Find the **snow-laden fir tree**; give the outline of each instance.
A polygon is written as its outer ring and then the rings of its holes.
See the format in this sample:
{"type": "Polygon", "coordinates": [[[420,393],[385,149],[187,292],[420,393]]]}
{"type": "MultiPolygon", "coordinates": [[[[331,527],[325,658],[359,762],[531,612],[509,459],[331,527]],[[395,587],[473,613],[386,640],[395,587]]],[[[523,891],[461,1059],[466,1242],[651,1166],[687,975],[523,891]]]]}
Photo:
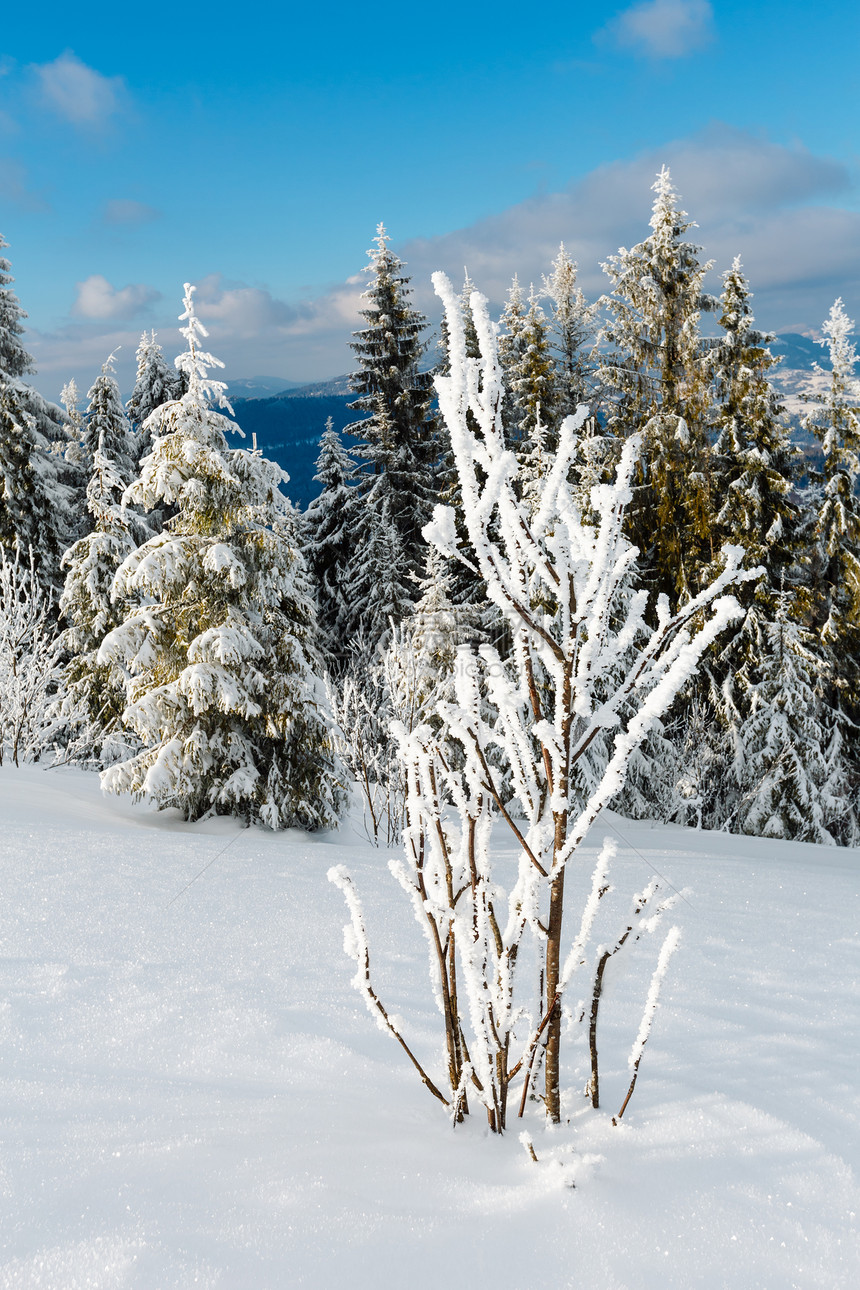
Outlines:
{"type": "Polygon", "coordinates": [[[819,612],[817,616],[823,637],[837,652],[839,666],[850,665],[852,677],[857,678],[851,659],[860,659],[860,504],[856,492],[860,468],[860,380],[856,375],[857,353],[852,339],[854,323],[847,317],[841,299],[836,300],[822,329],[822,344],[828,351],[831,368],[827,390],[809,400],[818,406],[805,419],[805,427],[813,431],[822,443],[824,456],[823,468],[817,479],[817,519],[819,612]]]}
{"type": "Polygon", "coordinates": [[[577,284],[577,266],[561,244],[549,275],[542,275],[542,295],[550,302],[548,324],[550,347],[556,362],[556,396],[558,401],[557,418],[574,414],[579,403],[588,403],[595,412],[595,397],[594,360],[592,354],[598,308],[596,304],[590,304],[577,284]]]}
{"type": "Polygon", "coordinates": [[[856,375],[857,355],[853,337],[854,322],[847,316],[841,299],[836,300],[822,328],[822,346],[827,350],[831,366],[826,391],[810,400],[816,407],[805,419],[805,427],[812,430],[822,443],[824,458],[821,472],[814,474],[812,492],[815,523],[815,540],[811,558],[814,600],[814,621],[830,660],[826,702],[833,715],[839,744],[855,788],[851,809],[837,828],[838,840],[854,845],[858,830],[857,817],[860,812],[857,787],[860,783],[860,500],[856,494],[860,475],[860,380],[856,375]]]}
{"type": "Polygon", "coordinates": [[[723,335],[707,354],[713,388],[711,423],[715,437],[712,472],[716,495],[715,523],[720,539],[743,544],[749,565],[762,565],[767,571],[766,585],[775,597],[785,574],[796,564],[800,548],[800,513],[792,494],[798,478],[799,454],[791,443],[778,396],[768,376],[779,363],[767,347],[775,337],[756,330],[751,305],[752,296],[738,256],[724,275],[719,320],[723,335]]]}
{"type": "Polygon", "coordinates": [[[386,662],[390,687],[400,698],[394,705],[399,722],[410,727],[431,719],[440,700],[452,699],[454,694],[454,675],[459,647],[470,642],[477,645],[483,636],[474,608],[455,603],[452,597],[451,561],[433,545],[427,545],[423,576],[414,578],[421,595],[396,632],[388,649],[386,662]],[[411,713],[411,722],[406,721],[406,712],[411,713]]]}
{"type": "Polygon", "coordinates": [[[65,432],[68,441],[64,449],[65,458],[83,472],[86,468],[86,457],[84,449],[85,426],[83,416],[80,410],[81,394],[75,381],[72,377],[61,389],[61,403],[66,413],[65,432]]]}
{"type": "Polygon", "coordinates": [[[182,372],[170,367],[164,357],[163,350],[156,340],[156,331],[143,332],[136,353],[137,367],[135,385],[127,405],[128,415],[136,436],[134,458],[136,467],[151,448],[151,436],[142,429],[153,412],[165,403],[179,399],[186,390],[186,382],[182,372]]]}
{"type": "Polygon", "coordinates": [[[142,744],[141,752],[102,773],[106,790],[150,797],[160,806],[177,806],[188,820],[210,813],[235,814],[270,827],[326,827],[335,821],[343,801],[321,686],[314,673],[314,614],[293,530],[291,509],[280,490],[285,472],[256,452],[226,446],[234,424],[210,406],[214,398],[227,407],[223,383],[212,380],[208,372],[217,361],[199,347],[207,333],[195,316],[191,285],[186,286],[183,333],[189,346],[177,363],[188,378],[188,392],[151,413],[152,449],[123,500],[147,511],[164,504],[177,508],[166,529],[129,555],[116,573],[115,594],[128,605],[123,623],[105,637],[98,662],[123,666],[128,672],[128,704],[123,718],[142,744]]]}
{"type": "Polygon", "coordinates": [[[131,458],[132,435],[113,372],[111,355],[90,391],[86,420],[86,437],[91,448],[91,469],[85,498],[92,530],[73,545],[62,557],[67,576],[59,607],[66,626],[61,639],[69,657],[64,670],[64,696],[58,711],[67,724],[71,755],[78,760],[115,759],[105,746],[107,740],[120,750],[124,743],[119,735],[122,713],[126,704],[124,671],[114,662],[100,663],[97,654],[106,635],[121,623],[125,606],[113,596],[114,575],[126,558],[151,532],[139,513],[122,505],[122,498],[134,475],[131,458]]]}
{"type": "MultiPolygon", "coordinates": [[[[8,550],[34,554],[38,574],[44,587],[57,589],[63,584],[59,566],[63,551],[80,529],[75,511],[78,471],[52,445],[66,443],[62,410],[47,402],[22,378],[34,370],[33,361],[21,343],[25,315],[12,288],[9,262],[0,254],[0,544],[8,550]]],[[[7,245],[0,235],[0,252],[7,245]]]]}
{"type": "Polygon", "coordinates": [[[747,567],[761,566],[763,577],[738,589],[745,614],[737,629],[707,663],[708,688],[701,688],[701,706],[709,706],[726,739],[723,758],[713,757],[711,784],[702,783],[703,821],[709,827],[732,825],[735,804],[726,790],[736,777],[726,768],[740,766],[739,757],[753,696],[759,684],[759,663],[770,651],[777,606],[783,603],[782,587],[787,578],[798,608],[803,540],[801,511],[795,498],[799,455],[792,445],[770,374],[778,362],[767,347],[774,337],[756,330],[749,287],[738,256],[723,277],[719,322],[723,333],[707,354],[713,393],[711,420],[713,437],[712,465],[715,541],[737,543],[745,548],[747,567]]]}
{"type": "Polygon", "coordinates": [[[500,331],[498,343],[499,362],[506,379],[504,403],[501,412],[508,446],[516,451],[520,444],[519,415],[510,386],[510,374],[519,368],[523,361],[526,346],[522,335],[526,313],[526,300],[517,274],[515,274],[507,293],[504,307],[499,324],[500,331]]]}
{"type": "Polygon", "coordinates": [[[357,467],[330,416],[321,439],[314,478],[322,487],[317,497],[312,500],[304,514],[304,551],[316,596],[321,643],[331,667],[342,652],[342,644],[349,615],[347,600],[347,572],[355,542],[359,516],[359,494],[355,486],[357,467]]]}
{"type": "MultiPolygon", "coordinates": [[[[405,579],[391,601],[408,605],[413,598],[407,572],[420,566],[421,526],[427,521],[435,496],[439,448],[431,408],[431,373],[419,369],[425,349],[426,318],[411,305],[411,290],[401,262],[391,249],[384,227],[380,223],[366,270],[370,277],[361,313],[366,325],[355,333],[351,346],[359,364],[350,379],[357,398],[349,405],[355,411],[370,414],[345,429],[360,441],[354,455],[365,464],[357,485],[363,500],[361,531],[357,534],[354,555],[355,568],[377,558],[388,541],[375,530],[393,525],[405,564],[405,579]],[[381,476],[386,476],[385,488],[376,487],[381,476]]],[[[360,635],[375,645],[367,617],[380,621],[374,607],[366,598],[352,601],[346,630],[349,638],[360,635]]],[[[382,568],[377,575],[391,577],[382,568]]]]}
{"type": "Polygon", "coordinates": [[[345,629],[342,639],[342,649],[359,639],[368,655],[386,647],[392,625],[400,622],[411,610],[414,598],[411,558],[396,520],[399,498],[389,473],[384,471],[374,477],[367,493],[360,495],[353,552],[344,574],[345,629]]]}
{"type": "Polygon", "coordinates": [[[699,327],[700,311],[715,304],[703,291],[703,279],[712,264],[700,262],[701,248],[684,238],[693,225],[681,207],[667,167],[657,176],[649,237],[629,250],[623,248],[602,266],[613,287],[604,301],[609,317],[601,333],[603,355],[600,376],[610,402],[608,428],[622,436],[642,430],[645,446],[637,469],[636,494],[628,517],[632,539],[640,549],[643,574],[651,585],[669,595],[673,603],[682,603],[697,591],[703,570],[716,554],[712,541],[713,503],[710,482],[707,426],[708,386],[706,360],[699,327]]]}
{"type": "Polygon", "coordinates": [[[88,464],[92,467],[96,453],[102,444],[104,455],[114,462],[119,473],[131,480],[134,467],[134,450],[132,429],[124,408],[115,378],[114,357],[112,353],[102,367],[99,375],[88,392],[88,404],[83,419],[83,432],[82,445],[88,464]]]}
{"type": "Polygon", "coordinates": [[[550,349],[547,319],[533,287],[529,291],[527,308],[521,322],[517,346],[513,348],[508,365],[503,369],[512,409],[515,450],[524,469],[521,477],[524,485],[539,483],[549,471],[558,443],[558,403],[556,385],[556,365],[550,349]]]}
{"type": "Polygon", "coordinates": [[[759,836],[829,844],[835,840],[829,826],[844,827],[850,806],[838,727],[822,701],[822,659],[814,637],[788,613],[784,594],[773,619],[763,624],[764,641],[755,682],[749,686],[746,718],[738,724],[737,772],[739,800],[733,831],[759,836]]]}

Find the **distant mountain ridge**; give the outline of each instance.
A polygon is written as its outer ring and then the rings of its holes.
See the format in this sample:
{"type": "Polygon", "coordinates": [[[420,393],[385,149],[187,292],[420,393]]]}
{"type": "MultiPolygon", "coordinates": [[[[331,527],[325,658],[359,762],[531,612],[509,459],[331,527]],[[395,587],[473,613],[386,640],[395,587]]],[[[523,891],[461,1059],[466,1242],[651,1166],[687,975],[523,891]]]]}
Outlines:
{"type": "Polygon", "coordinates": [[[234,418],[250,442],[256,436],[257,446],[291,475],[286,491],[293,503],[304,509],[319,490],[314,478],[320,439],[330,416],[337,430],[363,418],[347,407],[356,396],[349,388],[349,376],[341,376],[328,381],[301,385],[284,382],[279,392],[270,395],[252,394],[248,396],[239,393],[239,387],[258,384],[278,378],[254,378],[249,382],[233,381],[227,391],[234,410],[234,418]]]}
{"type": "Polygon", "coordinates": [[[252,399],[273,397],[292,389],[299,388],[301,383],[292,381],[277,377],[256,376],[249,378],[238,378],[229,382],[229,394],[231,398],[242,399],[252,399]]]}

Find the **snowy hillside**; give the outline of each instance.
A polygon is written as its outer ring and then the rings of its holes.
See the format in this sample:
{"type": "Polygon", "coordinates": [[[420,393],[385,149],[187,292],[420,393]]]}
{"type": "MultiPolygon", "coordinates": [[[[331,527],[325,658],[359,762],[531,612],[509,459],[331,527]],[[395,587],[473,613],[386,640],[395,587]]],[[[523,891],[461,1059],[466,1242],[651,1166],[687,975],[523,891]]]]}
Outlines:
{"type": "MultiPolygon", "coordinates": [[[[584,1289],[853,1287],[858,1284],[860,980],[857,851],[693,832],[603,817],[580,862],[587,870],[607,829],[619,837],[618,888],[643,885],[652,866],[692,895],[681,908],[682,949],[673,962],[633,1099],[620,1128],[610,1123],[628,1083],[626,1058],[642,1005],[643,977],[606,974],[615,1021],[603,1037],[605,1112],[571,1101],[562,1129],[547,1133],[535,1112],[528,1121],[539,1163],[529,1161],[514,1130],[502,1139],[487,1137],[478,1121],[453,1131],[392,1040],[378,1031],[349,983],[353,968],[342,952],[343,904],[325,877],[330,865],[348,862],[365,899],[381,990],[434,1070],[435,1027],[420,937],[380,853],[354,835],[267,834],[222,818],[187,827],[175,815],[100,797],[97,778],[76,770],[9,769],[0,770],[3,830],[0,917],[0,1071],[4,1148],[0,1163],[1,1286],[3,1290],[210,1287],[252,1290],[287,1287],[578,1287],[584,1289]]],[[[569,1046],[568,1059],[584,1066],[584,1050],[569,1046]]]]}

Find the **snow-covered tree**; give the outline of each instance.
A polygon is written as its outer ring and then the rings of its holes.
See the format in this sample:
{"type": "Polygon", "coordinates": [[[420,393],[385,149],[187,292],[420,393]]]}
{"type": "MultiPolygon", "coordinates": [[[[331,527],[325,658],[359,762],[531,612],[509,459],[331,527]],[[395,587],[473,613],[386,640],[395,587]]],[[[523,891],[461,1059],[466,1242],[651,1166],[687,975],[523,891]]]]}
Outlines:
{"type": "Polygon", "coordinates": [[[411,611],[415,593],[410,555],[395,517],[399,500],[394,483],[387,471],[374,477],[368,492],[358,495],[354,545],[344,576],[345,605],[343,642],[351,646],[355,640],[361,640],[365,648],[373,652],[387,644],[392,622],[396,624],[411,611]]]}
{"type": "Polygon", "coordinates": [[[142,744],[141,752],[102,773],[106,790],[150,796],[159,806],[177,806],[189,820],[210,813],[236,814],[271,827],[322,827],[334,823],[343,800],[321,685],[314,673],[313,610],[293,530],[291,509],[279,488],[286,474],[259,453],[226,446],[234,424],[210,406],[214,399],[227,406],[223,383],[210,379],[210,367],[221,364],[199,346],[207,333],[195,316],[191,285],[186,285],[183,335],[189,348],[176,362],[188,379],[188,393],[155,409],[147,426],[154,440],[139,477],[127,490],[123,501],[149,511],[164,503],[177,509],[167,528],[128,555],[116,574],[114,592],[127,606],[123,623],[107,635],[98,654],[99,663],[124,666],[128,674],[128,704],[123,718],[142,744]]]}
{"type": "Polygon", "coordinates": [[[65,433],[68,441],[64,448],[64,457],[82,471],[86,469],[86,457],[84,446],[85,424],[80,408],[81,394],[75,381],[72,377],[63,387],[61,393],[61,402],[66,414],[65,433]]]}
{"type": "MultiPolygon", "coordinates": [[[[329,875],[349,901],[352,918],[347,945],[357,964],[355,984],[383,1025],[403,1044],[427,1087],[460,1119],[473,1099],[485,1108],[491,1129],[502,1132],[515,1079],[521,1114],[543,1064],[546,1116],[556,1122],[561,1118],[560,1054],[563,993],[583,961],[606,878],[607,855],[600,860],[568,953],[563,936],[565,875],[592,822],[621,785],[630,755],[696,668],[705,650],[738,612],[737,601],[721,593],[749,575],[738,568],[742,550],[726,551],[726,566],[716,581],[673,615],[664,596],[656,603],[656,626],[646,626],[647,591],[627,597],[621,617],[611,613],[637,553],[621,531],[640,440],[632,435],[625,445],[615,483],[594,489],[595,526],[583,524],[567,482],[585,409],[561,426],[559,449],[537,513],[530,517],[520,501],[516,459],[506,446],[501,411],[504,395],[494,333],[484,297],[474,293],[472,306],[481,347],[480,365],[466,359],[462,319],[455,294],[444,274],[433,281],[445,305],[450,341],[451,375],[437,378],[437,391],[460,473],[465,523],[491,598],[509,624],[514,649],[506,661],[491,646],[460,647],[453,702],[438,704],[439,729],[429,722],[397,731],[407,786],[404,856],[395,871],[427,936],[434,992],[444,1022],[446,1079],[433,1082],[374,990],[361,910],[349,876],[341,866],[329,875]],[[582,798],[582,764],[594,740],[607,729],[615,732],[614,747],[596,786],[582,798]],[[502,821],[518,857],[517,877],[511,886],[494,860],[493,824],[502,821]],[[506,772],[511,791],[499,788],[506,772]],[[533,956],[543,959],[539,976],[533,956]]],[[[458,543],[451,509],[439,505],[424,535],[444,554],[455,555],[458,543]]]]}
{"type": "MultiPolygon", "coordinates": [[[[79,529],[74,511],[77,476],[74,466],[51,448],[55,442],[66,443],[62,411],[48,402],[22,378],[34,370],[33,361],[20,342],[25,315],[13,290],[9,262],[0,255],[0,544],[9,551],[33,552],[39,577],[46,588],[57,588],[63,583],[58,565],[64,548],[79,529]]],[[[0,235],[0,251],[7,245],[0,235]]]]}
{"type": "Polygon", "coordinates": [[[628,517],[632,536],[641,553],[643,573],[648,581],[678,604],[696,593],[702,571],[715,555],[712,540],[713,503],[709,478],[707,425],[708,385],[706,360],[699,327],[700,311],[715,304],[703,291],[703,279],[712,264],[700,262],[701,248],[683,237],[693,224],[682,209],[665,166],[656,179],[650,236],[629,250],[623,248],[602,266],[614,286],[604,301],[609,317],[601,335],[603,354],[600,378],[612,403],[608,426],[622,436],[642,430],[644,446],[637,470],[636,495],[628,517]]]}
{"type": "MultiPolygon", "coordinates": [[[[365,513],[354,553],[356,567],[376,559],[389,542],[384,530],[393,525],[407,571],[420,565],[421,527],[426,522],[435,496],[438,448],[431,406],[431,373],[418,370],[426,348],[423,336],[427,326],[425,317],[412,307],[409,280],[398,257],[392,251],[383,225],[379,224],[375,245],[368,251],[370,281],[363,297],[367,305],[361,312],[366,324],[350,344],[359,364],[350,381],[357,397],[349,407],[369,415],[347,427],[347,432],[361,441],[354,453],[365,465],[358,483],[365,513]],[[381,476],[386,476],[384,489],[376,486],[381,476]]],[[[359,633],[369,641],[373,639],[365,619],[368,603],[352,604],[352,619],[347,628],[350,638],[359,633]]],[[[391,602],[408,604],[412,599],[409,583],[404,581],[391,602]]],[[[378,567],[379,576],[390,576],[378,567]]]]}
{"type": "Polygon", "coordinates": [[[182,373],[170,367],[164,357],[163,350],[156,340],[155,330],[148,333],[144,330],[136,353],[137,367],[135,386],[127,404],[128,415],[136,436],[134,456],[136,466],[151,448],[151,437],[142,428],[154,411],[165,403],[179,399],[185,391],[187,385],[182,373]]]}
{"type": "MultiPolygon", "coordinates": [[[[508,446],[516,450],[520,445],[519,413],[511,387],[511,374],[519,369],[523,361],[526,345],[522,334],[526,315],[526,300],[517,274],[515,274],[507,294],[499,326],[498,354],[501,369],[505,376],[505,399],[502,412],[508,446]]],[[[468,315],[463,311],[464,320],[468,315]]]]}
{"type": "Polygon", "coordinates": [[[556,387],[559,419],[574,414],[579,403],[589,403],[594,412],[595,393],[594,362],[592,355],[598,307],[588,302],[577,284],[577,266],[561,243],[550,273],[542,278],[543,296],[550,301],[549,328],[550,345],[556,361],[556,387]]]}
{"type": "Polygon", "coordinates": [[[58,608],[67,625],[61,641],[69,656],[64,671],[64,696],[58,711],[67,723],[70,746],[76,759],[102,761],[124,746],[119,734],[122,714],[126,704],[124,672],[114,663],[99,663],[97,653],[107,633],[121,624],[124,606],[113,597],[113,582],[118,568],[139,543],[150,537],[150,530],[138,512],[122,506],[122,498],[134,475],[131,459],[131,433],[113,373],[112,361],[108,358],[89,393],[84,442],[92,460],[86,498],[92,530],[73,545],[62,557],[67,576],[58,608]],[[110,751],[105,748],[106,739],[114,746],[110,751]]]}
{"type": "Polygon", "coordinates": [[[134,464],[132,430],[124,408],[114,374],[114,356],[112,353],[103,365],[99,375],[88,393],[88,404],[84,418],[83,446],[90,469],[100,444],[104,455],[114,462],[121,474],[131,479],[134,464]]]}
{"type": "MultiPolygon", "coordinates": [[[[814,407],[804,423],[822,442],[824,458],[821,471],[813,473],[810,493],[815,532],[810,557],[812,592],[812,618],[829,661],[825,699],[836,733],[830,750],[839,749],[844,768],[856,786],[860,783],[860,502],[857,491],[860,474],[860,380],[857,376],[857,355],[853,335],[854,323],[846,314],[841,298],[836,300],[823,326],[821,345],[828,351],[830,370],[826,391],[809,398],[814,407]]],[[[838,840],[852,845],[857,836],[856,807],[835,827],[838,840]]]]}
{"type": "Polygon", "coordinates": [[[349,615],[347,604],[347,573],[358,527],[359,495],[355,486],[357,467],[329,416],[320,443],[315,480],[322,485],[320,493],[311,501],[303,517],[305,538],[304,551],[316,594],[321,640],[331,663],[343,652],[342,635],[349,615]]]}
{"type": "MultiPolygon", "coordinates": [[[[8,260],[0,254],[0,372],[6,381],[22,378],[34,370],[33,358],[24,348],[21,338],[24,332],[23,321],[27,316],[12,288],[11,266],[8,260]]],[[[0,252],[9,245],[0,233],[0,252]]]]}
{"type": "Polygon", "coordinates": [[[822,345],[828,350],[831,370],[827,392],[809,400],[817,405],[804,421],[820,440],[824,451],[823,469],[818,479],[817,532],[819,555],[818,577],[821,600],[818,616],[823,637],[837,652],[840,664],[851,658],[860,660],[860,503],[856,491],[860,468],[860,379],[856,376],[857,353],[852,337],[854,322],[847,317],[841,298],[836,300],[822,329],[822,345]]]}
{"type": "Polygon", "coordinates": [[[796,563],[799,551],[799,510],[792,494],[798,475],[798,454],[790,442],[779,399],[768,375],[779,363],[767,347],[774,337],[756,330],[751,305],[752,296],[738,256],[724,276],[719,321],[724,334],[707,354],[713,386],[712,426],[715,433],[712,474],[717,495],[715,521],[721,539],[743,544],[749,565],[763,564],[770,588],[778,591],[783,575],[796,563]]]}
{"type": "Polygon", "coordinates": [[[790,617],[781,601],[774,620],[764,624],[765,643],[755,682],[750,686],[746,719],[738,724],[737,774],[740,799],[734,826],[738,832],[760,836],[823,843],[834,842],[828,823],[842,824],[851,811],[838,734],[830,714],[821,701],[822,659],[813,636],[790,617]]]}
{"type": "Polygon", "coordinates": [[[504,372],[511,394],[516,418],[518,442],[532,447],[538,420],[542,424],[547,445],[551,454],[557,441],[555,365],[550,349],[547,321],[536,292],[531,288],[519,335],[521,349],[511,366],[504,372]]]}
{"type": "MultiPolygon", "coordinates": [[[[707,353],[714,400],[710,412],[714,442],[711,453],[715,545],[730,542],[745,547],[747,567],[761,566],[764,576],[738,590],[745,613],[736,630],[709,660],[700,690],[701,705],[708,706],[725,731],[729,749],[739,747],[757,681],[760,660],[770,651],[769,640],[785,579],[795,589],[800,579],[803,540],[801,511],[796,500],[798,454],[791,444],[778,397],[768,376],[778,363],[767,348],[773,337],[756,330],[751,304],[752,296],[738,256],[723,277],[719,322],[723,334],[707,353]]],[[[712,781],[703,791],[710,802],[704,818],[709,827],[721,826],[735,811],[725,794],[726,771],[720,758],[711,758],[712,781]]]]}

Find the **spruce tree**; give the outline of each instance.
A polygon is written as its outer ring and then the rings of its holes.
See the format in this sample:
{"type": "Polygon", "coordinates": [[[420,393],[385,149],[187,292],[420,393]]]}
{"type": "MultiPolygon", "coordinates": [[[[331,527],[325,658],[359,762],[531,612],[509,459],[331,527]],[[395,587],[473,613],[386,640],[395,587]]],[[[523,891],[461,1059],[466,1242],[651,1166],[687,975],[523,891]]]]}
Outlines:
{"type": "Polygon", "coordinates": [[[718,542],[730,541],[745,546],[748,566],[763,565],[767,572],[767,584],[774,594],[800,554],[799,509],[792,495],[799,474],[797,450],[792,447],[779,398],[768,376],[779,363],[767,347],[775,337],[756,331],[751,305],[752,296],[738,256],[724,276],[719,322],[724,334],[708,354],[713,389],[712,430],[714,436],[712,478],[719,505],[715,518],[718,542]]]}
{"type": "Polygon", "coordinates": [[[667,593],[673,603],[682,603],[698,591],[703,570],[713,557],[712,535],[713,503],[708,475],[707,370],[699,325],[700,312],[716,303],[703,292],[703,279],[712,264],[700,262],[701,247],[685,240],[685,233],[694,226],[681,207],[665,166],[656,179],[650,236],[630,250],[623,249],[602,266],[614,287],[604,302],[610,317],[600,336],[606,349],[599,376],[613,402],[607,426],[622,437],[642,430],[645,444],[637,472],[633,504],[629,513],[631,537],[640,550],[644,577],[655,589],[667,593]]]}
{"type": "Polygon", "coordinates": [[[315,480],[322,485],[320,493],[309,505],[304,515],[305,555],[316,594],[321,640],[330,664],[335,664],[342,651],[341,637],[348,617],[346,581],[358,523],[359,495],[355,485],[357,467],[329,416],[320,443],[315,480]]]}
{"type": "MultiPolygon", "coordinates": [[[[77,534],[79,523],[75,514],[77,470],[51,447],[66,440],[62,413],[22,379],[34,370],[33,361],[21,343],[25,315],[12,288],[9,262],[0,255],[0,544],[10,550],[33,551],[42,587],[56,590],[62,585],[59,563],[63,550],[77,534]]],[[[0,235],[0,251],[7,245],[0,235]]]]}
{"type": "Polygon", "coordinates": [[[521,442],[519,409],[514,398],[511,383],[512,374],[522,367],[526,345],[523,334],[526,311],[525,297],[516,274],[507,293],[504,309],[499,323],[498,360],[503,376],[506,391],[502,407],[502,418],[507,446],[516,452],[521,442]]]}
{"type": "Polygon", "coordinates": [[[206,332],[194,314],[191,285],[186,286],[183,330],[189,348],[178,360],[189,381],[187,393],[152,413],[153,447],[125,498],[149,511],[163,503],[177,508],[167,528],[128,556],[117,573],[114,591],[128,603],[125,619],[103,642],[99,663],[117,662],[128,669],[128,704],[124,718],[142,744],[141,752],[102,774],[105,789],[153,798],[159,806],[176,806],[190,820],[208,813],[235,814],[271,828],[332,825],[343,803],[319,681],[314,674],[314,615],[288,503],[280,491],[285,472],[256,451],[228,448],[226,438],[234,424],[210,406],[213,399],[227,407],[223,384],[208,377],[215,360],[199,347],[206,332]]]}
{"type": "Polygon", "coordinates": [[[64,554],[63,564],[67,571],[59,609],[67,624],[61,641],[69,656],[65,669],[62,714],[68,723],[74,758],[101,762],[106,756],[105,744],[119,733],[125,701],[124,675],[114,662],[100,663],[97,654],[105,636],[122,622],[123,606],[112,595],[115,574],[128,555],[151,533],[139,514],[122,506],[123,496],[132,479],[131,434],[109,358],[89,393],[86,428],[89,441],[94,443],[86,501],[93,528],[64,554]]]}
{"type": "MultiPolygon", "coordinates": [[[[346,612],[344,618],[344,646],[351,651],[357,644],[366,655],[387,644],[392,621],[395,625],[410,611],[414,600],[413,561],[420,559],[420,548],[414,553],[409,551],[396,519],[403,496],[397,486],[399,479],[391,470],[381,470],[377,475],[365,477],[355,503],[354,544],[344,575],[346,612]]],[[[391,428],[386,409],[380,401],[375,419],[381,445],[390,442],[391,428]]]]}
{"type": "Polygon", "coordinates": [[[91,464],[100,445],[103,449],[103,454],[113,461],[121,475],[127,476],[129,483],[134,471],[134,457],[132,431],[130,423],[123,406],[114,374],[114,356],[112,353],[103,365],[99,375],[88,393],[88,405],[83,418],[82,446],[86,461],[91,464]]]}
{"type": "Polygon", "coordinates": [[[843,659],[860,657],[860,503],[855,493],[860,469],[860,382],[856,375],[857,353],[852,338],[854,324],[846,314],[841,300],[836,300],[822,329],[822,345],[828,350],[831,368],[827,391],[811,399],[817,408],[805,418],[805,427],[813,431],[822,443],[824,456],[822,471],[816,477],[820,604],[818,618],[824,639],[831,641],[843,659]]]}
{"type": "MultiPolygon", "coordinates": [[[[24,332],[23,320],[27,317],[12,289],[13,278],[9,261],[0,254],[0,372],[4,381],[19,379],[35,370],[32,357],[24,348],[21,339],[24,332]]],[[[9,245],[0,233],[0,252],[9,245]]]]}
{"type": "MultiPolygon", "coordinates": [[[[345,429],[361,442],[354,454],[365,464],[357,484],[365,509],[353,556],[353,571],[376,559],[390,541],[385,532],[392,525],[405,570],[417,569],[421,558],[423,525],[428,521],[436,496],[439,448],[432,411],[432,373],[418,369],[426,348],[423,336],[427,326],[425,317],[411,306],[409,280],[398,257],[392,251],[383,225],[379,225],[366,270],[372,278],[364,295],[366,306],[361,312],[366,324],[350,343],[359,365],[350,382],[358,397],[349,405],[353,410],[370,414],[345,429]],[[384,487],[377,486],[384,475],[384,487]]],[[[367,632],[367,601],[351,605],[349,621],[345,625],[348,637],[367,632]]],[[[413,589],[407,577],[398,589],[392,588],[391,604],[411,604],[413,589]]],[[[377,578],[391,580],[391,569],[376,569],[377,578]]],[[[372,617],[378,625],[380,615],[374,610],[372,617]]]]}
{"type": "Polygon", "coordinates": [[[510,364],[504,372],[511,394],[518,459],[527,466],[526,477],[532,479],[545,473],[558,445],[558,398],[556,384],[556,367],[550,348],[547,321],[535,291],[531,287],[528,299],[528,308],[523,316],[518,338],[519,343],[512,353],[510,364]]]}
{"type": "Polygon", "coordinates": [[[86,457],[84,449],[84,439],[85,429],[83,417],[78,406],[82,399],[75,380],[71,378],[63,387],[61,394],[61,402],[66,414],[65,432],[68,442],[64,453],[66,460],[72,463],[81,471],[85,470],[86,457]]]}
{"type": "Polygon", "coordinates": [[[559,419],[574,414],[579,403],[587,403],[595,414],[597,410],[595,404],[599,402],[593,368],[592,348],[596,327],[597,305],[589,304],[577,283],[577,264],[570,258],[562,242],[550,274],[542,276],[543,294],[550,302],[549,327],[550,347],[555,359],[557,373],[556,392],[559,419]]]}
{"type": "MultiPolygon", "coordinates": [[[[815,543],[811,558],[815,606],[814,622],[832,662],[826,695],[838,732],[838,740],[855,785],[860,784],[860,500],[856,494],[860,469],[860,379],[856,376],[857,356],[853,338],[853,321],[847,317],[841,299],[836,300],[822,329],[822,345],[827,349],[831,368],[826,392],[810,400],[816,407],[804,421],[822,443],[824,456],[822,470],[813,475],[813,504],[815,512],[815,543]]],[[[853,841],[857,830],[856,811],[840,831],[840,841],[853,841]]]]}
{"type": "Polygon", "coordinates": [[[786,579],[800,607],[800,567],[803,544],[801,512],[794,496],[798,473],[798,454],[791,444],[779,400],[768,376],[778,363],[767,347],[774,337],[755,330],[749,287],[738,257],[724,276],[719,319],[724,334],[708,354],[713,387],[712,430],[714,437],[711,476],[719,507],[714,518],[716,548],[728,542],[744,547],[746,568],[762,567],[763,575],[756,583],[747,583],[737,592],[746,613],[737,630],[709,660],[713,698],[734,744],[738,744],[758,682],[760,660],[770,651],[770,631],[786,579]]]}
{"type": "Polygon", "coordinates": [[[820,698],[821,662],[812,637],[780,605],[774,620],[764,625],[764,650],[759,664],[758,679],[749,692],[749,714],[739,729],[738,765],[739,799],[735,828],[739,832],[761,836],[831,844],[834,839],[827,824],[843,816],[848,805],[840,749],[833,746],[834,730],[820,698]]]}
{"type": "Polygon", "coordinates": [[[144,426],[151,414],[165,403],[179,399],[186,390],[186,384],[182,372],[172,369],[165,360],[162,347],[156,342],[156,331],[143,331],[136,353],[137,367],[135,386],[127,404],[128,416],[136,436],[134,455],[136,465],[149,450],[151,445],[151,436],[144,426]]]}

